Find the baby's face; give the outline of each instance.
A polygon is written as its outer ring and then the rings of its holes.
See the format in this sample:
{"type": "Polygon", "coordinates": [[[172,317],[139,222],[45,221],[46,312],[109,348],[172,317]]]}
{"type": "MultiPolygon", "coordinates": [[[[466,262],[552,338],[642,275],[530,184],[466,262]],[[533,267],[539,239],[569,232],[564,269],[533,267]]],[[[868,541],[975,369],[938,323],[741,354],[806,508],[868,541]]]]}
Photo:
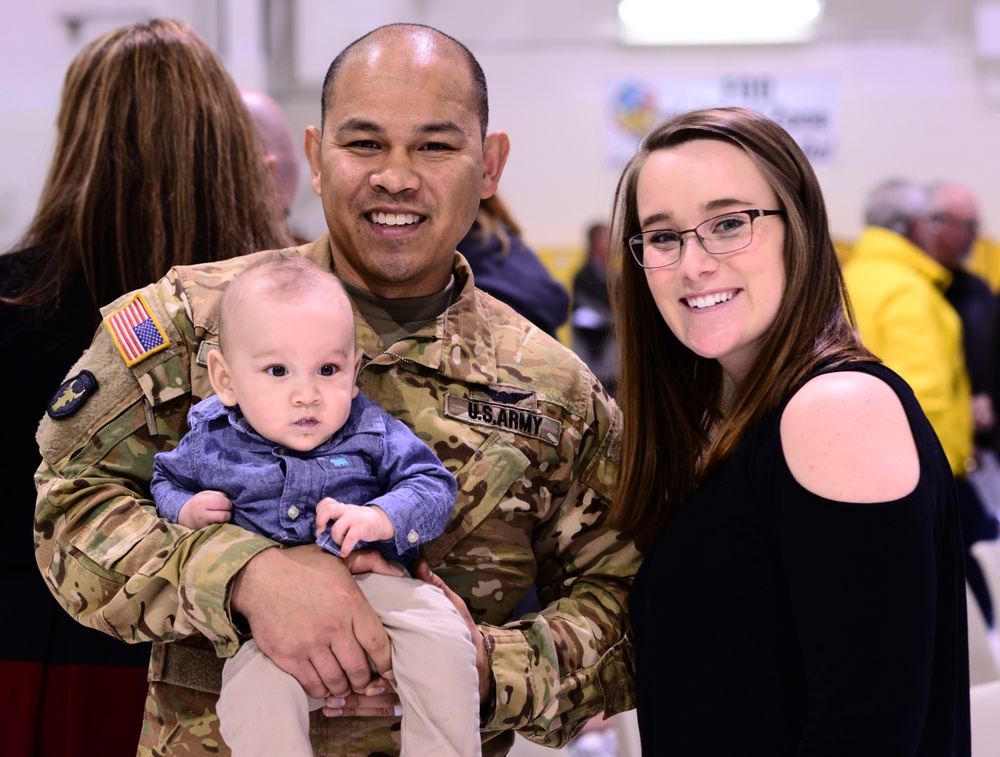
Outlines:
{"type": "Polygon", "coordinates": [[[250,425],[262,436],[287,448],[299,451],[310,450],[325,442],[342,427],[349,415],[352,401],[358,391],[356,382],[360,353],[356,346],[353,313],[346,297],[335,298],[313,293],[288,302],[277,296],[259,297],[239,310],[227,339],[225,359],[229,367],[236,401],[250,425]]]}

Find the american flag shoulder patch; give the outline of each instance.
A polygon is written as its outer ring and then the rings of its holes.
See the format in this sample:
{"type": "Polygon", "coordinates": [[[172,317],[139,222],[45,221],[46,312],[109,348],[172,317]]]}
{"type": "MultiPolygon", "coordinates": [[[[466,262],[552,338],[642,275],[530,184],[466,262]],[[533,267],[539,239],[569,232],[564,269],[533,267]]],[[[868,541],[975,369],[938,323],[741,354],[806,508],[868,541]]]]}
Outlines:
{"type": "Polygon", "coordinates": [[[153,354],[169,346],[169,339],[153,313],[152,309],[141,294],[136,294],[130,301],[105,319],[105,323],[113,339],[127,366],[131,367],[153,354]]]}

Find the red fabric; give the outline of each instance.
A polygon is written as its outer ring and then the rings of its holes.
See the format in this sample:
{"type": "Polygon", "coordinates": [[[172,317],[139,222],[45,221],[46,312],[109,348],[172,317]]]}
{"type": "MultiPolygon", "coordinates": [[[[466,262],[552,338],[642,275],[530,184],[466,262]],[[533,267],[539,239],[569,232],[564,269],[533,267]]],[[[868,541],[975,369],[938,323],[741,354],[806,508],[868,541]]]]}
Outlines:
{"type": "Polygon", "coordinates": [[[3,741],[2,754],[10,757],[134,757],[138,743],[147,687],[146,672],[143,668],[88,665],[44,665],[32,662],[0,661],[0,732],[3,741]]]}

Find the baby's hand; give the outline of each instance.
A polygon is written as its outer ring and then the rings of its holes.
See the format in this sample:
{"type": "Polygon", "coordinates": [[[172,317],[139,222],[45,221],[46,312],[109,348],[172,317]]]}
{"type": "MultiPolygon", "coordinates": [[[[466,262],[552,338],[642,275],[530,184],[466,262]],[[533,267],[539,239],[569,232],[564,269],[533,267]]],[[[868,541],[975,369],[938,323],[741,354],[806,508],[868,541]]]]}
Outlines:
{"type": "Polygon", "coordinates": [[[342,503],[330,497],[322,499],[317,507],[316,524],[317,537],[325,532],[328,524],[332,521],[331,535],[334,542],[339,545],[342,556],[346,557],[355,547],[359,541],[373,542],[394,538],[395,529],[387,514],[380,508],[374,505],[362,506],[342,503]]]}
{"type": "Polygon", "coordinates": [[[228,522],[231,517],[232,503],[228,497],[220,491],[210,490],[205,490],[194,495],[182,506],[178,516],[178,523],[192,529],[198,529],[215,524],[228,522]]]}

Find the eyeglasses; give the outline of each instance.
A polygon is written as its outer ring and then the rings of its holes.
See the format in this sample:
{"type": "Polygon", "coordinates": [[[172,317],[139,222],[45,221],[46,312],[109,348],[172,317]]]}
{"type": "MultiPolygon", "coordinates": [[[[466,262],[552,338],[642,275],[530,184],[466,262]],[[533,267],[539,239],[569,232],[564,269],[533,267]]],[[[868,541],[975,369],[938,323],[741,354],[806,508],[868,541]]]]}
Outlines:
{"type": "Polygon", "coordinates": [[[951,226],[965,232],[972,234],[977,234],[979,230],[979,223],[978,219],[970,218],[960,218],[947,214],[938,214],[931,217],[931,219],[934,223],[951,226]]]}
{"type": "Polygon", "coordinates": [[[693,232],[706,252],[713,254],[724,254],[737,251],[750,245],[753,237],[753,221],[760,217],[785,214],[780,210],[749,209],[716,216],[708,219],[692,229],[681,231],[667,229],[645,231],[628,238],[628,245],[638,265],[648,269],[669,266],[680,261],[685,235],[693,232]]]}

